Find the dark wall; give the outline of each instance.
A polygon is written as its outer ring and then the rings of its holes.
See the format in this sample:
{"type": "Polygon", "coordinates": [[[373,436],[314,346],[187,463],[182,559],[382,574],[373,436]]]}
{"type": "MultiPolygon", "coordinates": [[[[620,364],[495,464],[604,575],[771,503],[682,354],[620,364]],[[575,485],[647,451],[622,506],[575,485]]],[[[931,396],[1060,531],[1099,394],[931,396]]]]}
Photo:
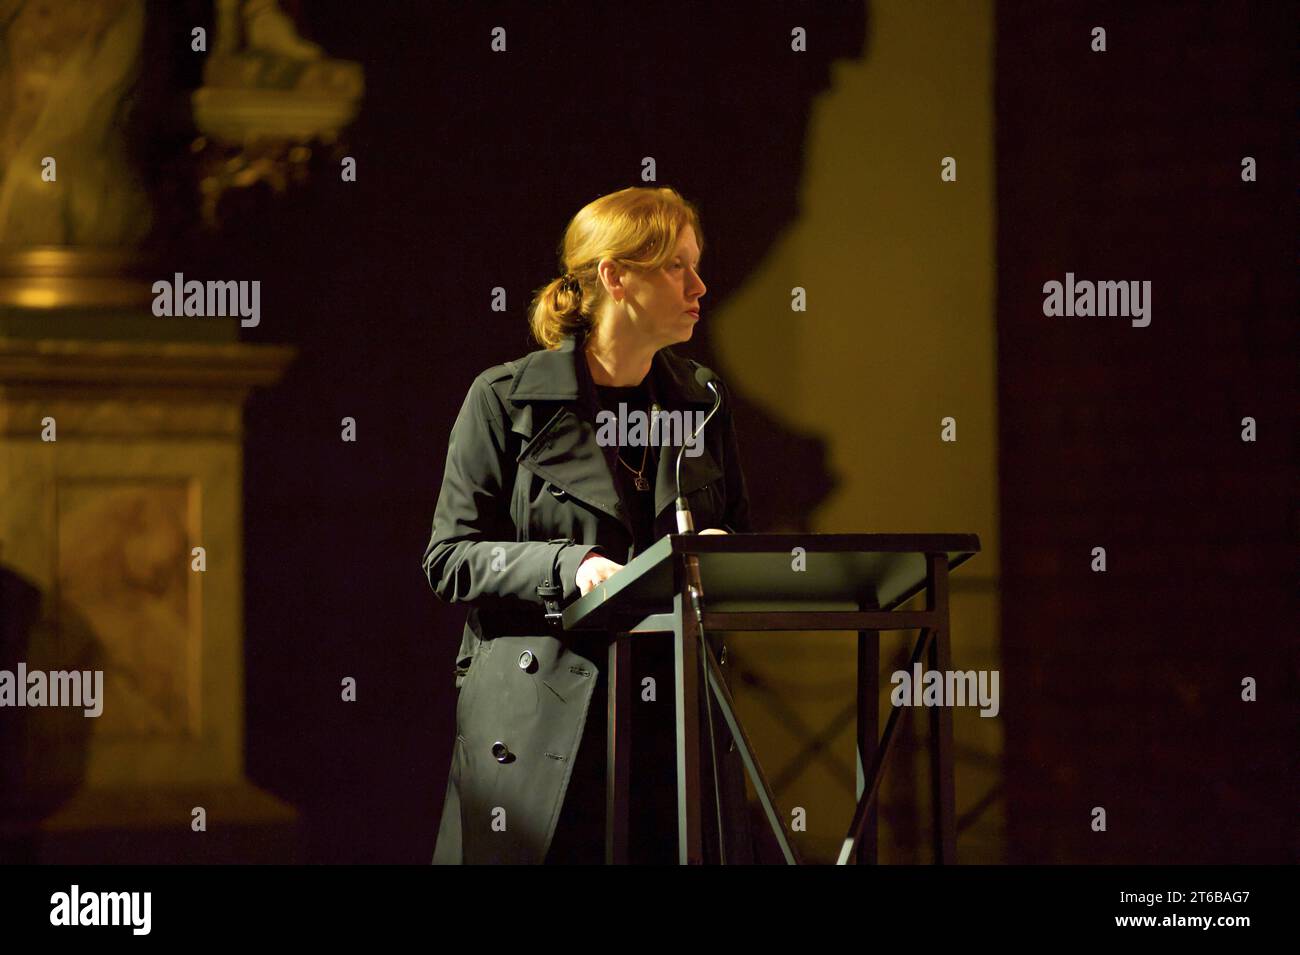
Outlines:
{"type": "Polygon", "coordinates": [[[1288,3],[1138,4],[1123,2],[1067,5],[1010,2],[998,5],[997,91],[1000,464],[1004,576],[1003,625],[1010,860],[1025,862],[1294,862],[1297,856],[1295,766],[1297,731],[1296,604],[1297,476],[1295,135],[1296,5],[1288,3]],[[1071,271],[1082,280],[1151,279],[1152,324],[1140,329],[1119,318],[1045,318],[1042,285],[1071,271]],[[1108,52],[1089,51],[1092,27],[1107,28],[1108,52]],[[1258,681],[1258,703],[1243,702],[1241,680],[1249,675],[1258,681]],[[1258,160],[1258,182],[1239,178],[1244,155],[1258,160]],[[1091,572],[1091,550],[1106,547],[1108,572],[1091,572]],[[1090,813],[1099,805],[1107,810],[1107,832],[1093,832],[1090,813]],[[1259,422],[1256,443],[1240,440],[1245,416],[1259,422]]]}

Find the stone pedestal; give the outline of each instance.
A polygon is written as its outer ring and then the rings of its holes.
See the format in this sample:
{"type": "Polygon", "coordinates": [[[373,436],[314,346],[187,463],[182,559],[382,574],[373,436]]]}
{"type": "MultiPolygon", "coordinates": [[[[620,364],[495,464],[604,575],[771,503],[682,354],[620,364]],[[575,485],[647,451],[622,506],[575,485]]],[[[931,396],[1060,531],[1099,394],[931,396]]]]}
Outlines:
{"type": "Polygon", "coordinates": [[[103,671],[102,715],[92,718],[71,707],[0,707],[0,853],[33,862],[290,861],[295,855],[295,810],[245,780],[242,573],[242,406],[249,389],[275,383],[294,354],[291,348],[237,344],[0,339],[0,669],[103,671]],[[191,827],[199,808],[206,818],[206,832],[191,827]]]}

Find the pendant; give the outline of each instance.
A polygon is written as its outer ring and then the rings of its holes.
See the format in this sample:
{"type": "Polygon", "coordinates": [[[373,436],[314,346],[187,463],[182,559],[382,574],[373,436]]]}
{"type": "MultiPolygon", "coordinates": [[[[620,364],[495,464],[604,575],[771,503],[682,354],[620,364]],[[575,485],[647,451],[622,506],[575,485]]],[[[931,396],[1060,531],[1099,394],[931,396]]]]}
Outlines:
{"type": "Polygon", "coordinates": [[[636,474],[634,480],[634,485],[637,491],[647,491],[651,488],[649,482],[642,474],[636,474]]]}

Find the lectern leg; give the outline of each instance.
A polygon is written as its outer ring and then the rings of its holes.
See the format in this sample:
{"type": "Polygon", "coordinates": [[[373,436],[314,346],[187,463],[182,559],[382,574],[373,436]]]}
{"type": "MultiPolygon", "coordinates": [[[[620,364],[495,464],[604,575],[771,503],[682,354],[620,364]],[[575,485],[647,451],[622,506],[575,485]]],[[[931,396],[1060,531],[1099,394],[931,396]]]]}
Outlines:
{"type": "MultiPolygon", "coordinates": [[[[887,766],[894,751],[895,733],[903,717],[911,708],[893,707],[886,722],[885,728],[864,779],[863,788],[849,829],[837,860],[837,865],[845,865],[857,859],[857,847],[865,833],[867,820],[873,807],[887,766]]],[[[932,639],[932,631],[922,627],[909,663],[914,666],[927,658],[932,639]]]]}
{"type": "Polygon", "coordinates": [[[734,703],[719,665],[711,649],[707,649],[707,661],[709,684],[719,708],[741,755],[742,761],[756,792],[760,804],[768,820],[773,835],[787,864],[801,864],[798,854],[785,832],[783,819],[777,807],[776,799],[752,749],[748,736],[736,717],[734,703]]]}
{"type": "MultiPolygon", "coordinates": [[[[951,706],[934,706],[929,711],[931,743],[930,749],[934,843],[934,862],[939,865],[956,863],[955,786],[953,760],[953,712],[951,706]]],[[[930,554],[927,558],[928,602],[939,621],[928,652],[928,667],[946,675],[951,667],[951,650],[948,614],[948,568],[946,555],[930,554]]]]}
{"type": "Polygon", "coordinates": [[[609,643],[607,672],[606,846],[606,864],[627,864],[628,827],[630,792],[630,719],[631,705],[630,638],[627,634],[617,634],[609,643]]]}
{"type": "MultiPolygon", "coordinates": [[[[856,796],[860,802],[867,787],[867,771],[873,764],[878,741],[879,725],[879,631],[859,631],[857,643],[857,672],[858,678],[856,796]]],[[[858,842],[854,862],[858,864],[876,864],[878,836],[877,805],[873,800],[869,805],[861,837],[858,842]]]]}
{"type": "MultiPolygon", "coordinates": [[[[955,847],[955,783],[953,773],[953,712],[949,706],[933,706],[929,711],[931,737],[930,756],[933,791],[931,800],[933,815],[934,839],[934,863],[939,864],[952,864],[956,862],[955,847]]],[[[946,674],[950,667],[949,637],[945,630],[936,632],[930,649],[928,667],[946,674]]]]}
{"type": "Polygon", "coordinates": [[[674,597],[673,609],[675,660],[676,755],[678,791],[678,840],[680,864],[702,864],[700,800],[699,695],[699,629],[688,599],[680,590],[674,597]]]}

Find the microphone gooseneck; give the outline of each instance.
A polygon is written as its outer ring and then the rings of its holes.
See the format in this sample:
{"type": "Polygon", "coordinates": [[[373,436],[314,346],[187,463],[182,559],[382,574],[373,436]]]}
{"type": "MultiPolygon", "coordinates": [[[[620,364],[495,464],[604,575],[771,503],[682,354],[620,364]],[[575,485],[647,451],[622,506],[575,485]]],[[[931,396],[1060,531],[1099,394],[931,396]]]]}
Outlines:
{"type": "MultiPolygon", "coordinates": [[[[678,534],[692,534],[696,532],[692,512],[682,493],[681,476],[681,466],[684,453],[689,442],[684,442],[678,453],[675,465],[675,483],[677,494],[675,504],[678,534]]],[[[701,366],[696,370],[695,378],[698,383],[708,388],[714,394],[714,402],[710,412],[692,433],[691,441],[696,440],[704,428],[721,406],[722,397],[716,383],[716,377],[710,369],[701,366]]]]}

